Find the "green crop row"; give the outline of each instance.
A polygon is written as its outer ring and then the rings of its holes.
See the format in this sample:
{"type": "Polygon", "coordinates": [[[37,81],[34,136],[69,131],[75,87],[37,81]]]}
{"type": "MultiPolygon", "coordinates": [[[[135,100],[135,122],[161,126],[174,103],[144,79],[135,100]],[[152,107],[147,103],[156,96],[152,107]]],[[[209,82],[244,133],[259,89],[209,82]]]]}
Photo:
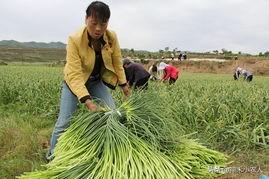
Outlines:
{"type": "MultiPolygon", "coordinates": [[[[141,95],[143,100],[147,101],[151,101],[150,105],[159,116],[168,121],[172,120],[178,124],[173,127],[177,128],[177,133],[174,134],[175,139],[179,136],[188,135],[192,138],[197,139],[209,148],[218,150],[229,154],[233,153],[247,156],[250,151],[258,153],[268,152],[269,140],[269,77],[264,77],[254,76],[254,80],[250,83],[243,81],[234,81],[232,75],[194,74],[183,73],[175,85],[170,85],[157,82],[150,82],[148,90],[141,93],[133,92],[133,95],[141,95]]],[[[0,66],[0,108],[1,118],[6,120],[0,120],[0,139],[2,146],[7,146],[6,133],[14,128],[25,133],[29,134],[19,128],[24,126],[33,127],[32,132],[38,130],[42,130],[42,124],[35,128],[41,120],[39,118],[46,119],[50,122],[44,122],[46,127],[49,123],[50,132],[56,119],[59,108],[60,91],[63,78],[62,68],[34,66],[0,66]],[[15,127],[8,125],[7,126],[10,114],[20,116],[24,116],[22,121],[13,123],[15,127]],[[28,120],[26,116],[31,116],[28,120]]],[[[118,90],[112,92],[118,106],[122,103],[121,92],[118,90]]],[[[0,152],[7,151],[13,151],[12,147],[8,148],[0,148],[0,152]]],[[[6,166],[0,162],[0,166],[6,166]]],[[[48,134],[46,134],[47,139],[49,139],[48,134]]],[[[1,159],[6,156],[0,156],[1,159]]],[[[28,163],[31,158],[28,158],[28,163]]]]}

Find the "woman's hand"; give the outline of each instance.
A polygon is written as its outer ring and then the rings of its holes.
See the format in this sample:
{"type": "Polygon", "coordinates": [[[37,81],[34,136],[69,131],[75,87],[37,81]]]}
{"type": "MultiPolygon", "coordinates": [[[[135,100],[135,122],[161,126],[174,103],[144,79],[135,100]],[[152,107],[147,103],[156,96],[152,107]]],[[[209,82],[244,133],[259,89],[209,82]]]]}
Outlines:
{"type": "Polygon", "coordinates": [[[129,85],[125,84],[127,85],[121,87],[123,92],[126,97],[129,97],[131,92],[130,93],[129,85]]]}
{"type": "Polygon", "coordinates": [[[94,103],[92,100],[88,99],[85,101],[85,104],[88,109],[89,110],[93,112],[97,111],[98,110],[98,106],[95,104],[94,103]]]}

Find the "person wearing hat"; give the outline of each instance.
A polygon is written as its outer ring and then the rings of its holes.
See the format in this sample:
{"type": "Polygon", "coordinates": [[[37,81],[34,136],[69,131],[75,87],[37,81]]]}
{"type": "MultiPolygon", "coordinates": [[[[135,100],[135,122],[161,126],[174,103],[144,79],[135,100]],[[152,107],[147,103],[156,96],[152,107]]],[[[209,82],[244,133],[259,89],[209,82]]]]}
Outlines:
{"type": "Polygon", "coordinates": [[[237,67],[235,71],[233,76],[234,78],[234,80],[239,80],[241,74],[244,78],[244,80],[246,80],[248,82],[252,81],[253,77],[253,75],[250,71],[243,69],[239,67],[237,67]]]}
{"type": "Polygon", "coordinates": [[[150,77],[150,74],[146,71],[142,65],[143,64],[136,63],[126,58],[126,59],[123,60],[123,65],[125,72],[126,78],[129,85],[130,86],[134,86],[134,89],[147,89],[148,85],[148,81],[150,77]]]}
{"type": "Polygon", "coordinates": [[[130,92],[128,87],[124,70],[122,66],[122,60],[120,46],[115,32],[107,29],[110,16],[110,10],[108,5],[100,1],[94,1],[86,8],[85,25],[73,34],[69,36],[67,46],[66,64],[64,68],[64,80],[62,86],[59,115],[52,134],[50,144],[50,148],[45,158],[49,161],[53,159],[54,149],[60,136],[70,124],[72,114],[76,111],[78,103],[82,103],[85,104],[86,108],[91,111],[97,111],[100,105],[113,109],[117,108],[108,87],[114,89],[119,85],[125,96],[129,96],[130,92]]]}
{"type": "Polygon", "coordinates": [[[158,70],[163,70],[164,74],[162,78],[162,82],[163,81],[169,80],[169,84],[174,84],[178,78],[179,72],[179,70],[175,67],[171,65],[169,65],[163,62],[162,61],[159,65],[158,70]]]}

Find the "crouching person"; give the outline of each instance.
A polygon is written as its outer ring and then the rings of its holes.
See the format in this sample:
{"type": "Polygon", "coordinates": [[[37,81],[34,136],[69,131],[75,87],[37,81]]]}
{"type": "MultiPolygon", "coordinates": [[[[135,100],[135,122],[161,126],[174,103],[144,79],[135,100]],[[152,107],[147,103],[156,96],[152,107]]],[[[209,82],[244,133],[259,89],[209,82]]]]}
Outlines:
{"type": "Polygon", "coordinates": [[[159,65],[158,70],[163,70],[163,74],[162,81],[164,81],[169,80],[169,84],[174,84],[178,78],[179,74],[179,69],[178,69],[175,67],[171,65],[169,65],[163,62],[162,61],[159,65]]]}
{"type": "Polygon", "coordinates": [[[234,80],[239,80],[241,74],[243,76],[244,80],[248,81],[248,82],[252,81],[253,77],[253,75],[250,71],[243,69],[239,67],[237,67],[233,76],[234,78],[234,80]]]}
{"type": "Polygon", "coordinates": [[[124,59],[123,61],[123,65],[125,72],[126,78],[129,85],[130,86],[134,86],[134,89],[147,89],[148,87],[148,81],[150,77],[150,74],[146,71],[142,65],[143,64],[136,63],[128,59],[124,59]]]}
{"type": "Polygon", "coordinates": [[[129,96],[129,89],[126,80],[125,74],[122,65],[122,59],[119,44],[115,33],[107,29],[110,13],[109,7],[105,3],[98,1],[94,1],[87,7],[85,21],[86,25],[81,28],[73,35],[69,36],[67,47],[67,54],[66,58],[67,62],[64,68],[64,81],[62,87],[59,115],[51,137],[50,148],[46,156],[47,161],[53,160],[54,154],[54,150],[60,136],[66,129],[69,126],[72,114],[76,111],[78,102],[83,103],[91,111],[96,111],[100,103],[113,109],[115,108],[115,104],[111,94],[107,87],[114,89],[118,85],[120,86],[125,96],[129,96]],[[96,101],[100,102],[97,104],[96,101]]]}

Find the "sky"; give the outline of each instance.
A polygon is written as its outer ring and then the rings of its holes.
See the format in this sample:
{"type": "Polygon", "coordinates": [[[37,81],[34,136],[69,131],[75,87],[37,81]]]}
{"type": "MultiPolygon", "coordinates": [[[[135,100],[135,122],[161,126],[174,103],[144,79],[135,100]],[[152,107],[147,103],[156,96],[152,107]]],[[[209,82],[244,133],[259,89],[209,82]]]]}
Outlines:
{"type": "MultiPolygon", "coordinates": [[[[175,49],[183,51],[187,51],[204,52],[224,49],[239,52],[255,54],[262,52],[269,51],[269,0],[163,0],[103,0],[109,5],[111,12],[111,16],[108,28],[116,32],[120,43],[121,48],[130,48],[128,49],[155,51],[164,50],[166,46],[171,50],[175,49]]],[[[80,0],[0,0],[0,40],[16,40],[22,42],[36,41],[41,42],[54,42],[59,41],[66,43],[68,36],[85,24],[85,11],[87,7],[92,1],[80,0]]]]}

